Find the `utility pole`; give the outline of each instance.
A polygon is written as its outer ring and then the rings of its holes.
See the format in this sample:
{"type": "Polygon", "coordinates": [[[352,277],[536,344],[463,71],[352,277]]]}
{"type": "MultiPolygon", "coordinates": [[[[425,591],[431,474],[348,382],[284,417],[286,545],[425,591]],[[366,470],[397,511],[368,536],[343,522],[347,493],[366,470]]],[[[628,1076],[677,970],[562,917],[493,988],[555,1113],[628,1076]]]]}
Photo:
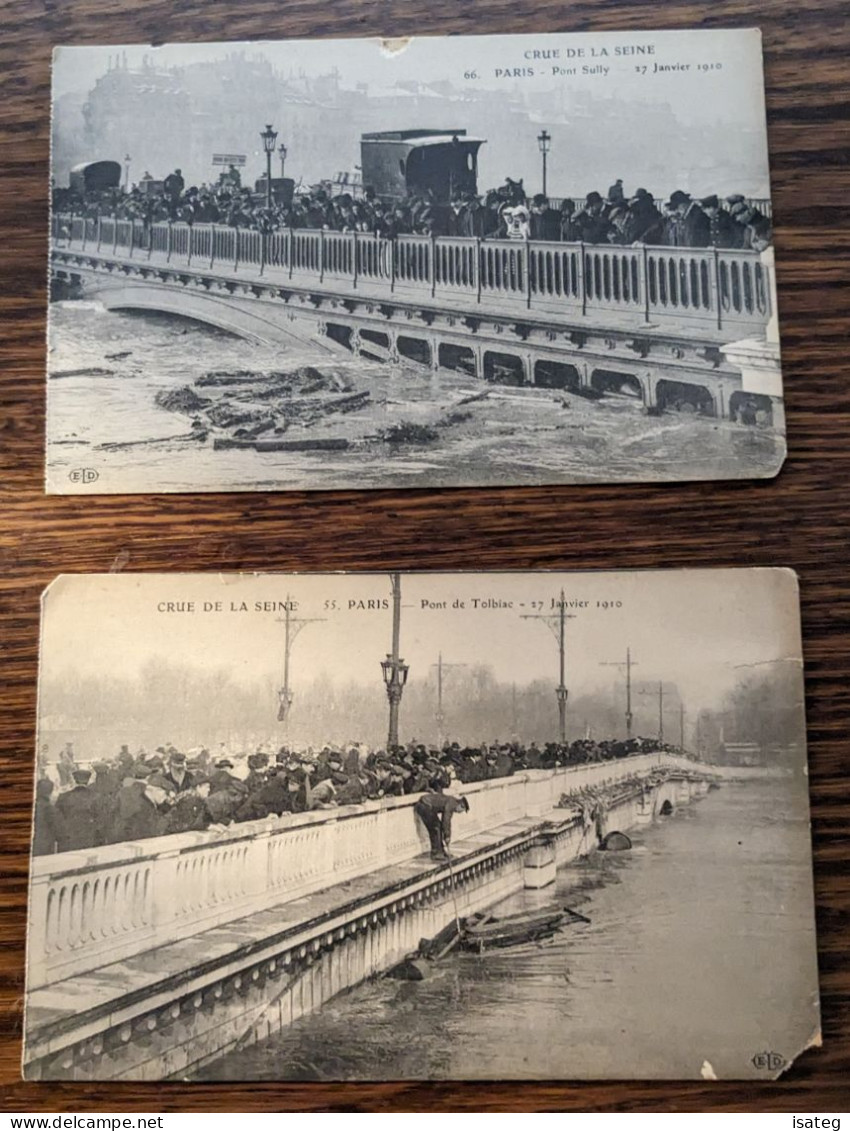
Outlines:
{"type": "Polygon", "coordinates": [[[658,680],[657,692],[646,689],[640,692],[641,695],[653,695],[657,694],[658,698],[658,739],[659,745],[663,744],[664,738],[664,694],[663,681],[658,680]]]}
{"type": "Polygon", "coordinates": [[[390,573],[392,589],[393,609],[392,638],[392,650],[381,663],[382,671],[389,703],[388,744],[388,751],[398,746],[399,710],[403,691],[409,672],[409,667],[400,656],[401,584],[399,572],[390,573]]]}
{"type": "Polygon", "coordinates": [[[659,733],[659,745],[663,744],[664,740],[663,715],[663,683],[660,679],[658,684],[659,706],[659,725],[658,729],[659,733]]]}
{"type": "Polygon", "coordinates": [[[438,746],[441,750],[445,739],[444,725],[445,721],[445,715],[443,709],[443,671],[454,668],[458,668],[468,666],[463,663],[445,663],[442,658],[443,653],[439,652],[437,665],[431,665],[437,669],[437,708],[435,714],[438,730],[438,746]]]}
{"type": "Polygon", "coordinates": [[[633,720],[633,716],[631,704],[631,670],[633,666],[638,666],[636,661],[632,661],[630,653],[630,647],[627,647],[625,662],[621,661],[611,662],[603,662],[598,666],[613,666],[619,668],[625,667],[626,671],[626,709],[625,714],[627,739],[631,739],[632,735],[633,720]]]}
{"type": "Polygon", "coordinates": [[[293,601],[288,593],[285,600],[284,618],[277,618],[277,623],[283,623],[285,627],[284,654],[284,667],[283,686],[278,690],[279,699],[278,722],[287,722],[293,699],[290,683],[290,661],[292,644],[299,633],[308,623],[319,623],[327,618],[302,618],[293,616],[293,601]]]}
{"type": "Polygon", "coordinates": [[[685,711],[684,704],[680,699],[680,748],[683,752],[685,748],[685,711]]]}
{"type": "Polygon", "coordinates": [[[561,588],[557,614],[521,614],[522,619],[534,619],[543,621],[552,632],[558,644],[559,652],[559,681],[556,691],[559,713],[559,740],[563,745],[566,741],[566,708],[568,696],[568,690],[565,685],[565,619],[575,619],[573,615],[565,613],[566,604],[564,590],[561,588]]]}

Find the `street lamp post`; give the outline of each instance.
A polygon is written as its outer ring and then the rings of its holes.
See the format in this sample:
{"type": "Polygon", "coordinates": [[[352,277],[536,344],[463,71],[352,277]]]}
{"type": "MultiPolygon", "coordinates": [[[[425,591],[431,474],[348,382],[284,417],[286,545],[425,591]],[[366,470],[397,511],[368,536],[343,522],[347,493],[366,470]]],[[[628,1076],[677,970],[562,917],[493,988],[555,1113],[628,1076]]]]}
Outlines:
{"type": "Polygon", "coordinates": [[[285,175],[285,162],[287,154],[287,147],[282,142],[278,148],[278,152],[280,161],[280,174],[282,180],[285,175]]]}
{"type": "Polygon", "coordinates": [[[547,195],[547,157],[550,150],[551,142],[551,136],[544,128],[537,137],[538,144],[542,159],[542,191],[543,195],[547,195]]]}
{"type": "Polygon", "coordinates": [[[271,181],[271,163],[272,153],[274,152],[278,134],[269,123],[260,135],[266,155],[267,163],[266,192],[266,206],[270,211],[272,202],[271,181]]]}
{"type": "Polygon", "coordinates": [[[124,162],[125,166],[124,188],[125,194],[129,189],[129,173],[131,161],[131,157],[129,154],[125,154],[124,162]]]}
{"type": "Polygon", "coordinates": [[[398,746],[399,710],[404,687],[408,679],[409,667],[399,655],[401,599],[400,573],[391,573],[393,608],[392,653],[386,653],[386,659],[380,662],[389,704],[388,751],[398,746]]]}

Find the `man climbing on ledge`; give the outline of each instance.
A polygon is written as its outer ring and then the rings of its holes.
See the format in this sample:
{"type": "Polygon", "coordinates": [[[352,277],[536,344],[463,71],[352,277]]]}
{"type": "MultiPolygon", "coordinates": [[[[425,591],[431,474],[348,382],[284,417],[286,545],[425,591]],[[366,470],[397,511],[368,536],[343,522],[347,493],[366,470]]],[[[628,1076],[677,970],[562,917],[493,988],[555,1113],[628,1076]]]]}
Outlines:
{"type": "Polygon", "coordinates": [[[451,858],[448,850],[451,839],[452,815],[456,812],[469,812],[469,803],[465,797],[454,797],[448,794],[434,791],[425,793],[415,804],[414,811],[419,816],[428,832],[431,846],[431,860],[446,861],[451,858]]]}

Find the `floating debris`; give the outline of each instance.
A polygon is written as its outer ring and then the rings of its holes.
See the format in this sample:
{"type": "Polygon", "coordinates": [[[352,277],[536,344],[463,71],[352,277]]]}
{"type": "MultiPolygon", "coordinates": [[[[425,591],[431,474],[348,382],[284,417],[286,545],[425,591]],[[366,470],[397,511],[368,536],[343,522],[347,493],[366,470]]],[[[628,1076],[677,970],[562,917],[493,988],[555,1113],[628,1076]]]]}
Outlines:
{"type": "Polygon", "coordinates": [[[162,390],[155,395],[155,403],[159,406],[170,411],[189,413],[194,413],[207,406],[211,403],[209,399],[199,397],[190,386],[185,386],[174,390],[162,390]]]}
{"type": "Polygon", "coordinates": [[[350,447],[350,441],[340,438],[278,440],[293,425],[305,430],[340,415],[358,411],[371,401],[370,390],[357,391],[351,379],[335,369],[323,372],[312,366],[306,365],[290,371],[276,370],[213,370],[199,377],[194,386],[157,394],[156,403],[167,410],[194,415],[198,426],[213,433],[214,450],[249,448],[259,451],[338,451],[350,447]],[[197,389],[211,394],[201,396],[197,389]]]}
{"type": "Polygon", "coordinates": [[[104,376],[114,376],[114,370],[95,366],[75,369],[58,371],[50,373],[50,379],[55,379],[79,377],[104,376]]]}
{"type": "Polygon", "coordinates": [[[213,450],[252,449],[258,451],[338,451],[345,450],[351,446],[349,440],[342,438],[323,438],[295,440],[265,439],[234,439],[219,437],[214,439],[213,450]]]}
{"type": "Polygon", "coordinates": [[[473,414],[470,412],[459,412],[455,411],[442,418],[439,424],[446,426],[459,425],[473,419],[473,414]]]}
{"type": "Polygon", "coordinates": [[[96,446],[95,450],[116,451],[133,447],[191,441],[199,442],[207,440],[209,432],[201,425],[195,424],[191,432],[175,435],[140,440],[107,442],[96,446]]]}

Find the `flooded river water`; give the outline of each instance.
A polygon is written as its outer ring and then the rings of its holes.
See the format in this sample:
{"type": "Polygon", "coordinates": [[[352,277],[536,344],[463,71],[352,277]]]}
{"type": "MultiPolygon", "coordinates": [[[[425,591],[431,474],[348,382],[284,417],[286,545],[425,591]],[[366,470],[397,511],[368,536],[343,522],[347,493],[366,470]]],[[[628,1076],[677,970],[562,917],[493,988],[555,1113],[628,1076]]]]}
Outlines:
{"type": "Polygon", "coordinates": [[[86,478],[88,490],[115,492],[421,487],[733,478],[772,475],[780,464],[782,443],[770,431],[676,414],[648,418],[635,398],[616,396],[593,401],[558,390],[487,385],[460,372],[442,370],[434,375],[423,367],[332,357],[324,351],[253,344],[187,320],[158,315],[108,311],[95,302],[69,301],[51,303],[48,412],[48,480],[51,491],[80,490],[80,469],[96,473],[86,478]],[[189,385],[212,369],[290,369],[307,364],[341,371],[371,395],[367,409],[340,417],[309,432],[351,440],[349,450],[328,452],[213,451],[212,440],[189,438],[191,418],[158,407],[155,395],[189,385]],[[408,422],[438,425],[439,437],[431,443],[389,444],[376,438],[387,426],[408,422]],[[463,420],[444,428],[441,422],[459,403],[486,390],[487,398],[464,406],[463,420]]]}
{"type": "Polygon", "coordinates": [[[557,901],[582,909],[592,924],[568,927],[548,943],[477,955],[452,955],[423,983],[380,979],[357,986],[274,1037],[209,1065],[200,1076],[209,1080],[335,1080],[565,1078],[767,1078],[758,1056],[768,1052],[789,1061],[807,1044],[817,1026],[816,978],[806,785],[754,781],[727,785],[651,826],[634,831],[634,850],[618,854],[596,853],[559,871],[556,889],[519,893],[499,906],[505,912],[557,901]]]}

